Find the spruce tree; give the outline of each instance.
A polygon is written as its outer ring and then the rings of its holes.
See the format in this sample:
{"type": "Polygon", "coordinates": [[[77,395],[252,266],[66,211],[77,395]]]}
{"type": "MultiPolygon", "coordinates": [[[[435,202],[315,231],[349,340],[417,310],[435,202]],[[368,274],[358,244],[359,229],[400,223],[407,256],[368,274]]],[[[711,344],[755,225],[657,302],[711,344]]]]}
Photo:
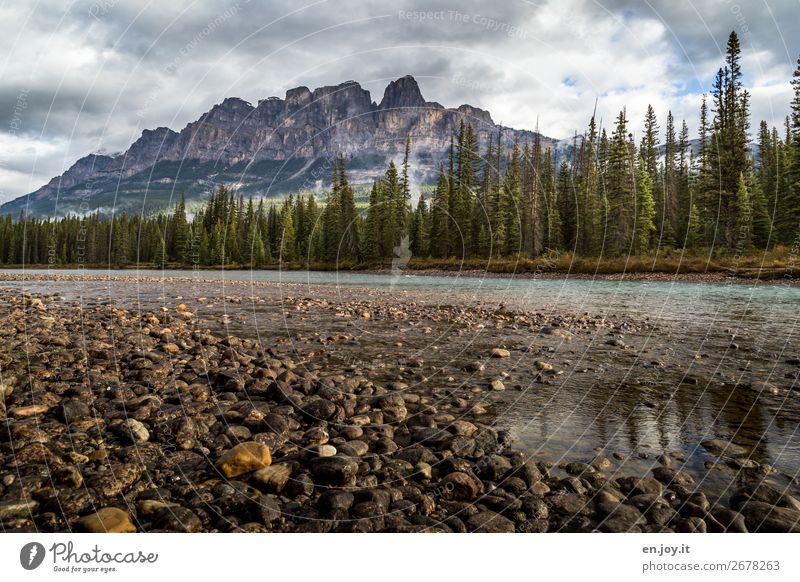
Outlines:
{"type": "Polygon", "coordinates": [[[657,231],[657,227],[654,221],[656,217],[655,203],[653,195],[653,189],[651,177],[644,164],[639,164],[637,187],[635,232],[633,246],[633,250],[634,254],[642,254],[646,253],[649,247],[651,238],[657,231]]]}
{"type": "Polygon", "coordinates": [[[450,187],[448,179],[443,167],[440,166],[438,181],[433,195],[430,212],[431,216],[430,233],[430,246],[429,250],[432,257],[437,258],[445,258],[448,256],[450,235],[449,199],[450,187]]]}

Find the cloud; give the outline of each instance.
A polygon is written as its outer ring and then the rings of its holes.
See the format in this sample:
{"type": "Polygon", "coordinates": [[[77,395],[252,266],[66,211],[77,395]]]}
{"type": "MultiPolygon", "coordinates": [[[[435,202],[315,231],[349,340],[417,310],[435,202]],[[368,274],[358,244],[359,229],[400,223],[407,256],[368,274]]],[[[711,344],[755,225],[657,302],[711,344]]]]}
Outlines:
{"type": "Polygon", "coordinates": [[[746,82],[752,92],[753,126],[762,118],[777,126],[788,111],[790,75],[800,48],[800,25],[796,2],[766,2],[751,6],[736,1],[663,3],[615,0],[516,0],[494,5],[481,0],[273,0],[268,3],[243,0],[196,0],[190,3],[106,0],[80,0],[70,3],[45,0],[29,5],[19,3],[0,6],[0,75],[0,135],[16,149],[0,157],[0,201],[31,191],[83,155],[93,151],[117,152],[126,149],[143,129],[165,126],[178,130],[230,95],[253,102],[301,84],[313,87],[356,79],[379,101],[387,82],[408,73],[416,76],[425,97],[451,107],[466,103],[489,110],[496,121],[562,138],[584,129],[597,97],[599,114],[608,122],[624,106],[636,131],[648,102],[655,107],[663,127],[667,109],[696,129],[700,93],[708,88],[721,61],[729,31],[741,33],[746,82]],[[20,92],[25,90],[26,106],[15,128],[10,127],[20,92]]]}

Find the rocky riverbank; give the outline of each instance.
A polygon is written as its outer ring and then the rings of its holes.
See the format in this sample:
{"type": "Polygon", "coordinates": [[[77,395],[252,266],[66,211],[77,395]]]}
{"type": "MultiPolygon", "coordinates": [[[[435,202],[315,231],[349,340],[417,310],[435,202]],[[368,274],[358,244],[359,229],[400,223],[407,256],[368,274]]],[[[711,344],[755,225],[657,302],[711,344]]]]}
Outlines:
{"type": "MultiPolygon", "coordinates": [[[[134,312],[113,304],[85,307],[57,296],[0,291],[0,464],[0,520],[4,531],[104,531],[455,532],[800,531],[800,501],[768,480],[769,471],[747,462],[745,451],[726,441],[704,441],[703,447],[739,471],[738,485],[723,502],[712,503],[677,453],[661,455],[648,474],[620,475],[616,457],[598,452],[594,458],[558,461],[529,456],[514,448],[511,437],[491,422],[492,395],[503,391],[502,379],[494,378],[487,389],[445,388],[422,381],[406,384],[397,368],[394,379],[354,364],[338,366],[298,360],[297,355],[245,338],[210,332],[184,303],[162,310],[134,312]]],[[[510,351],[500,347],[485,354],[487,361],[505,361],[510,351]]],[[[294,308],[313,312],[322,306],[295,299],[294,308]]],[[[475,314],[456,309],[442,316],[469,320],[475,314]]],[[[375,315],[354,304],[352,316],[368,319],[375,315]]],[[[405,318],[413,307],[383,306],[405,318]]],[[[351,341],[338,335],[326,341],[351,341]]],[[[550,364],[537,365],[544,376],[550,364]]]]}

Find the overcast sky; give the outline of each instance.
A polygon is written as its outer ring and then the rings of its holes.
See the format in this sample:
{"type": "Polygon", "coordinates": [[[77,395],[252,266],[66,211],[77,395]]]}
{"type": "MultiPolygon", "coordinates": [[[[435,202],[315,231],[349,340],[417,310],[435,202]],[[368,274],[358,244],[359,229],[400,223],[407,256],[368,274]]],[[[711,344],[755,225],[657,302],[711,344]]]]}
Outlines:
{"type": "Polygon", "coordinates": [[[111,0],[31,2],[4,1],[0,7],[0,202],[34,190],[90,152],[121,152],[146,129],[165,125],[177,131],[229,95],[255,102],[299,85],[314,87],[356,79],[379,101],[388,81],[407,74],[415,75],[426,99],[451,107],[466,103],[489,110],[496,121],[515,128],[538,129],[546,135],[562,139],[584,129],[597,97],[600,114],[608,121],[625,105],[637,132],[647,103],[653,103],[662,125],[668,108],[696,129],[700,95],[708,90],[722,59],[728,34],[735,29],[741,36],[746,83],[752,94],[753,126],[761,119],[780,126],[791,101],[789,81],[800,51],[800,0],[601,0],[420,1],[416,0],[198,0],[194,2],[111,0]]]}

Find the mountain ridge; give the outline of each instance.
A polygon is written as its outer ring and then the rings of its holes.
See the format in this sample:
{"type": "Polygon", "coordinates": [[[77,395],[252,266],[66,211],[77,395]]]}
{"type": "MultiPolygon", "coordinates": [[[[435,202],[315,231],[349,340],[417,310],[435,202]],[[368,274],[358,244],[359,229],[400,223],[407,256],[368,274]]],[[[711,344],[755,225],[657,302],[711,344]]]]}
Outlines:
{"type": "MultiPolygon", "coordinates": [[[[269,197],[296,191],[318,190],[329,178],[330,157],[344,154],[355,183],[366,183],[380,175],[387,160],[402,154],[407,136],[412,139],[417,182],[430,183],[462,120],[473,124],[481,148],[500,131],[505,145],[534,140],[535,132],[496,125],[488,111],[466,104],[452,109],[424,98],[414,77],[408,74],[387,84],[379,104],[356,80],[313,89],[301,86],[287,90],[285,98],[269,97],[254,104],[237,97],[227,97],[178,132],[166,127],[144,130],[125,152],[115,155],[89,153],[39,189],[0,206],[1,213],[47,216],[114,210],[152,212],[168,206],[184,191],[189,202],[202,200],[219,182],[234,186],[245,195],[269,197]]],[[[539,135],[545,145],[556,148],[557,141],[539,135]]]]}

